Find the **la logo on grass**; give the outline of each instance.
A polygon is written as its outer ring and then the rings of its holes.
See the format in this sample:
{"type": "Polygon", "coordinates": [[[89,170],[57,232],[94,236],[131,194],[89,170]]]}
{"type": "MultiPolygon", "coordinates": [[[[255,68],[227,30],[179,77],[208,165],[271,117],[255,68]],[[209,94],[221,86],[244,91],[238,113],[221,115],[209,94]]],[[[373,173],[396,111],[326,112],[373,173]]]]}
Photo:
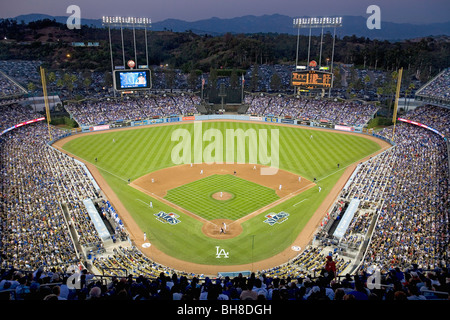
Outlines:
{"type": "Polygon", "coordinates": [[[229,252],[226,252],[224,248],[220,249],[220,246],[216,246],[216,258],[218,258],[218,259],[223,257],[224,258],[229,258],[229,252]]]}

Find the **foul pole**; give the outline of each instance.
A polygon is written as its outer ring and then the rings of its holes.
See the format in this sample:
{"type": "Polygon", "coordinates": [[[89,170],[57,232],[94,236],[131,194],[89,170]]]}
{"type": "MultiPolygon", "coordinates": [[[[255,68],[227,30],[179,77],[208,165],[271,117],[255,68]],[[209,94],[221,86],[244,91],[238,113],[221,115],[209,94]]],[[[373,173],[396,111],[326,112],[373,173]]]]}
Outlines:
{"type": "Polygon", "coordinates": [[[393,125],[392,139],[390,140],[394,141],[395,128],[397,115],[398,102],[399,98],[401,83],[402,76],[402,72],[403,68],[400,68],[398,72],[397,85],[395,100],[393,115],[392,121],[394,126],[393,125]]]}
{"type": "Polygon", "coordinates": [[[48,130],[50,141],[52,140],[52,137],[50,125],[51,118],[50,117],[50,112],[49,108],[47,92],[46,83],[45,71],[44,68],[40,67],[41,79],[43,91],[44,98],[44,102],[46,111],[47,120],[48,130]]]}

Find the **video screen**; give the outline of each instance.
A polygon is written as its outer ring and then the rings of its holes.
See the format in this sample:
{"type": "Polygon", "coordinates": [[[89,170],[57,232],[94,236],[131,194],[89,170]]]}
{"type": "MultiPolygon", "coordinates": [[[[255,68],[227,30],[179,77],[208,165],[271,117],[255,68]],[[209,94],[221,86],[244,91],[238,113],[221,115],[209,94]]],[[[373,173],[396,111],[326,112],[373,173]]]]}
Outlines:
{"type": "Polygon", "coordinates": [[[115,72],[115,84],[116,90],[128,90],[145,89],[149,89],[151,86],[150,70],[146,69],[140,70],[127,70],[129,71],[117,70],[115,72]]]}

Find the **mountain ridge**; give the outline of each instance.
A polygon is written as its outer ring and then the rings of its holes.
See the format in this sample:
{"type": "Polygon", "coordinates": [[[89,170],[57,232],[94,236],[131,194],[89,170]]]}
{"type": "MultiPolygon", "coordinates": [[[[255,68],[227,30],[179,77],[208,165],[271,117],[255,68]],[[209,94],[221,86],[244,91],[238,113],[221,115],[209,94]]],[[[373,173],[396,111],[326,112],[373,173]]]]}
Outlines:
{"type": "MultiPolygon", "coordinates": [[[[268,14],[260,16],[252,15],[247,15],[231,18],[222,18],[214,17],[193,21],[187,21],[179,19],[170,18],[152,23],[151,30],[156,31],[170,30],[174,32],[180,32],[191,31],[197,34],[222,35],[226,33],[239,34],[271,33],[286,34],[296,34],[297,30],[293,27],[292,22],[293,18],[286,15],[276,14],[268,14]]],[[[348,36],[366,37],[371,39],[386,40],[403,40],[422,37],[435,36],[450,35],[450,22],[423,24],[399,23],[381,21],[381,29],[375,29],[371,30],[367,28],[366,23],[367,18],[362,16],[343,16],[343,23],[342,27],[336,28],[336,32],[339,37],[348,36]]],[[[45,19],[55,20],[56,22],[63,23],[67,22],[68,16],[54,16],[43,14],[27,14],[8,19],[13,19],[20,23],[22,20],[25,23],[45,19]]],[[[82,25],[97,27],[102,27],[102,19],[81,19],[81,20],[82,25]]],[[[321,30],[318,28],[312,30],[313,35],[320,34],[321,30]]],[[[309,33],[309,29],[301,29],[300,33],[305,35],[309,33]]],[[[323,31],[333,33],[333,28],[327,28],[323,31]]]]}

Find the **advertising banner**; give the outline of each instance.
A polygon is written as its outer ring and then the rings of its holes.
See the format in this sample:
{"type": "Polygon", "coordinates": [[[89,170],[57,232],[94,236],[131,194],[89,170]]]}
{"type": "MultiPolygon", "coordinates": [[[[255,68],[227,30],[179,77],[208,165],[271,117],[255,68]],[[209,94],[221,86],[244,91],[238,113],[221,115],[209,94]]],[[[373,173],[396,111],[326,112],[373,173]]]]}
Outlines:
{"type": "Polygon", "coordinates": [[[355,128],[354,127],[350,127],[341,125],[335,125],[335,129],[345,131],[355,131],[355,128]]]}
{"type": "Polygon", "coordinates": [[[110,126],[108,125],[101,125],[99,126],[93,126],[89,127],[89,131],[95,131],[106,130],[110,129],[110,126]]]}
{"type": "Polygon", "coordinates": [[[439,135],[443,138],[446,136],[437,130],[424,124],[410,120],[401,118],[398,118],[398,120],[404,122],[419,126],[423,128],[427,129],[439,135]]]}
{"type": "Polygon", "coordinates": [[[138,126],[146,124],[145,121],[141,120],[137,121],[133,121],[131,122],[131,126],[138,126]]]}
{"type": "Polygon", "coordinates": [[[41,117],[36,119],[26,121],[15,125],[15,126],[8,128],[2,131],[0,135],[2,135],[7,132],[19,127],[33,123],[45,120],[45,117],[41,117]]]}
{"type": "Polygon", "coordinates": [[[147,122],[147,124],[152,124],[163,123],[164,121],[164,119],[159,118],[155,119],[146,120],[147,122]]]}

